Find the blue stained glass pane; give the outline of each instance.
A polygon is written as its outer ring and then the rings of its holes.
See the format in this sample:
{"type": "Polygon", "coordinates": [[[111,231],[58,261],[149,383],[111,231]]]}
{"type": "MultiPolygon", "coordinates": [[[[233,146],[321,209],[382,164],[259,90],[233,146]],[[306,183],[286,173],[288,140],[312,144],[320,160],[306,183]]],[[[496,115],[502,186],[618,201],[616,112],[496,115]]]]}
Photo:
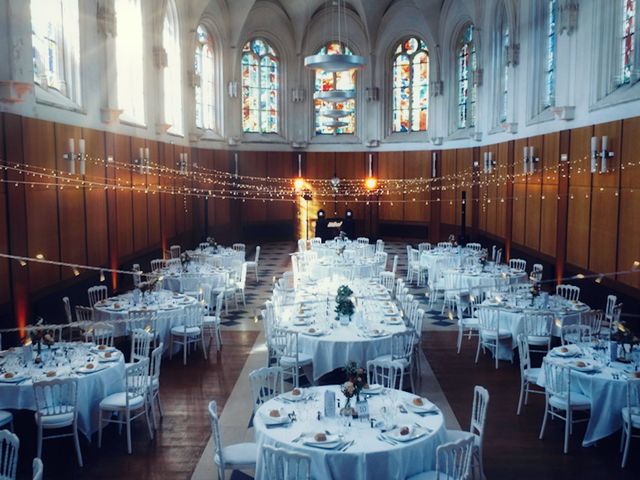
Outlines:
{"type": "Polygon", "coordinates": [[[243,120],[243,131],[261,133],[278,133],[278,99],[279,77],[278,67],[279,61],[272,47],[262,39],[255,39],[246,43],[243,49],[242,64],[242,98],[243,120]]]}
{"type": "Polygon", "coordinates": [[[392,96],[393,105],[392,120],[392,128],[394,132],[426,131],[426,107],[428,103],[428,76],[429,72],[428,63],[428,54],[425,43],[419,39],[411,37],[399,43],[396,49],[393,64],[393,73],[392,84],[394,89],[392,96]]]}

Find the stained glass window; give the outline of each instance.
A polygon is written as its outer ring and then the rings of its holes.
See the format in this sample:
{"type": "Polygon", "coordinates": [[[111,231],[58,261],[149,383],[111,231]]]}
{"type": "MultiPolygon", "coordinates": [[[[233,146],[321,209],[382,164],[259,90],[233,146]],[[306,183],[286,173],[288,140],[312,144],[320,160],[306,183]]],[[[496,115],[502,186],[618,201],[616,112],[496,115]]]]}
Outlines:
{"type": "Polygon", "coordinates": [[[140,0],[115,0],[117,27],[116,48],[117,84],[118,107],[123,110],[123,116],[140,123],[145,123],[144,98],[143,52],[143,26],[140,0]]]}
{"type": "Polygon", "coordinates": [[[181,60],[180,37],[178,17],[174,1],[167,2],[167,9],[164,20],[163,29],[163,45],[167,55],[167,65],[164,71],[164,110],[165,121],[171,125],[168,132],[179,134],[183,134],[182,101],[181,60]]]}
{"type": "Polygon", "coordinates": [[[277,133],[279,118],[279,59],[273,48],[264,39],[253,39],[244,45],[241,63],[242,89],[242,123],[244,132],[265,133],[277,133]]]}
{"type": "MultiPolygon", "coordinates": [[[[315,92],[319,92],[335,90],[348,91],[353,92],[353,98],[340,102],[327,102],[314,97],[315,121],[315,130],[317,135],[348,134],[355,134],[355,116],[356,102],[355,98],[356,82],[356,69],[351,70],[340,72],[328,72],[319,70],[315,72],[315,92]],[[342,111],[345,115],[337,118],[326,116],[322,113],[331,110],[335,110],[342,111]],[[335,120],[347,124],[336,127],[326,125],[335,120]]],[[[338,42],[331,42],[323,47],[316,53],[325,55],[340,54],[352,55],[352,51],[344,45],[338,42]]]]}
{"type": "Polygon", "coordinates": [[[629,83],[631,80],[631,75],[633,67],[634,46],[635,36],[635,0],[623,0],[623,21],[622,44],[622,68],[621,83],[629,83]]]}
{"type": "Polygon", "coordinates": [[[471,77],[477,66],[475,45],[473,39],[473,25],[471,24],[463,30],[459,38],[457,52],[458,96],[457,108],[458,120],[458,128],[463,129],[475,126],[476,108],[476,101],[477,93],[471,77]]]}
{"type": "Polygon", "coordinates": [[[426,45],[422,40],[412,37],[400,43],[394,53],[393,69],[392,120],[394,132],[426,131],[428,127],[429,83],[429,58],[426,45]]]}
{"type": "Polygon", "coordinates": [[[45,88],[52,88],[71,99],[79,100],[79,17],[77,0],[31,0],[32,51],[34,72],[34,82],[45,88]]]}
{"type": "Polygon", "coordinates": [[[508,21],[504,6],[501,15],[501,24],[499,41],[500,61],[500,106],[499,121],[502,123],[507,121],[508,99],[509,64],[507,53],[509,48],[510,35],[508,21]]]}
{"type": "Polygon", "coordinates": [[[547,37],[545,74],[544,76],[545,82],[544,99],[543,104],[544,108],[552,107],[555,103],[555,91],[556,77],[555,73],[556,63],[556,44],[557,40],[556,31],[557,7],[557,0],[548,0],[547,9],[546,27],[547,37]]]}
{"type": "Polygon", "coordinates": [[[195,62],[194,69],[197,80],[195,89],[196,127],[207,130],[215,130],[214,85],[214,72],[213,43],[210,35],[207,30],[203,25],[198,25],[196,32],[196,43],[195,62]]]}

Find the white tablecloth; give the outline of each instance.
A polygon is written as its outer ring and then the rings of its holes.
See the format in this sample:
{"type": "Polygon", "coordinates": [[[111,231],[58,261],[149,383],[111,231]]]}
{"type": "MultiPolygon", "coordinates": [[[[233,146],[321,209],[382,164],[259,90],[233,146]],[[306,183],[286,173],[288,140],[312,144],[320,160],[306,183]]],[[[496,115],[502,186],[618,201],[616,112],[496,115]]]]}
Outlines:
{"type": "MultiPolygon", "coordinates": [[[[584,355],[568,359],[551,355],[544,357],[556,362],[569,365],[581,358],[599,362],[603,366],[598,373],[587,373],[571,370],[571,390],[582,394],[591,400],[591,409],[590,416],[583,441],[583,446],[590,446],[595,442],[617,432],[622,426],[621,409],[626,406],[626,383],[627,375],[625,371],[633,370],[632,365],[615,362],[606,367],[607,350],[596,352],[590,347],[582,345],[582,351],[584,355]]],[[[537,384],[544,387],[547,382],[542,368],[537,384]]],[[[633,354],[638,356],[639,351],[633,354]]]]}
{"type": "MultiPolygon", "coordinates": [[[[63,367],[45,366],[41,369],[31,368],[32,375],[42,377],[44,373],[53,370],[61,372],[55,378],[63,378],[70,376],[78,379],[77,386],[78,429],[88,437],[94,432],[98,430],[99,424],[99,404],[101,400],[111,394],[124,390],[124,356],[120,355],[117,361],[105,363],[107,368],[89,374],[73,373],[68,365],[63,367]]],[[[35,411],[36,407],[32,380],[28,379],[18,384],[0,383],[0,409],[29,410],[35,411]]],[[[96,365],[102,365],[94,354],[92,362],[96,365]]],[[[6,367],[8,358],[5,357],[3,368],[6,367]]],[[[21,359],[20,348],[15,351],[21,359]]],[[[36,378],[36,381],[47,379],[45,378],[36,378]]],[[[84,359],[80,365],[85,365],[84,359]]]]}
{"type": "MultiPolygon", "coordinates": [[[[412,475],[435,468],[435,452],[437,447],[445,441],[446,435],[443,416],[440,412],[422,417],[405,409],[406,413],[400,413],[399,409],[395,407],[395,423],[399,426],[414,426],[415,422],[431,430],[426,435],[411,441],[392,445],[376,438],[380,432],[378,428],[371,429],[369,421],[352,420],[351,427],[344,427],[340,419],[323,419],[318,421],[315,416],[317,411],[323,411],[325,389],[333,389],[344,406],[345,399],[336,386],[314,388],[309,390],[318,394],[318,400],[312,401],[305,405],[286,403],[276,399],[272,399],[260,408],[254,418],[257,446],[270,445],[310,455],[312,463],[312,478],[320,480],[338,479],[377,480],[403,480],[412,475]],[[302,433],[324,432],[326,430],[335,433],[343,432],[345,441],[355,440],[354,444],[345,451],[327,450],[292,441],[302,433]],[[289,427],[266,428],[262,417],[272,409],[284,408],[286,412],[295,411],[298,420],[289,427]]],[[[387,397],[379,396],[371,396],[369,400],[369,411],[373,418],[380,419],[380,408],[386,403],[392,405],[387,397]]],[[[263,470],[261,454],[258,459],[255,479],[268,480],[271,476],[263,470]]],[[[400,405],[414,397],[408,393],[395,391],[400,405]]]]}
{"type": "Polygon", "coordinates": [[[313,360],[313,375],[315,380],[337,368],[343,367],[348,361],[354,361],[361,365],[366,365],[366,361],[391,353],[391,334],[407,330],[401,319],[400,314],[390,299],[388,292],[380,284],[362,280],[348,281],[343,278],[336,281],[325,279],[315,284],[299,288],[292,304],[282,307],[279,316],[280,325],[301,333],[298,337],[299,350],[312,356],[313,360]],[[348,284],[355,293],[358,304],[351,322],[345,327],[335,320],[335,293],[341,284],[348,284]],[[324,330],[326,334],[319,336],[314,336],[304,333],[311,327],[324,330]],[[367,336],[365,332],[374,329],[382,330],[387,335],[378,337],[367,336]],[[305,318],[297,318],[301,303],[305,305],[305,318]],[[295,325],[296,321],[306,321],[307,325],[295,325]],[[394,320],[397,324],[388,324],[394,320]]]}
{"type": "Polygon", "coordinates": [[[479,260],[481,252],[465,248],[457,249],[449,249],[436,248],[423,252],[420,256],[420,262],[421,266],[427,268],[429,275],[430,283],[439,279],[442,275],[443,270],[451,268],[459,268],[463,266],[465,261],[469,258],[479,260]]]}
{"type": "Polygon", "coordinates": [[[476,272],[447,269],[442,271],[443,275],[453,277],[453,288],[459,291],[470,291],[474,289],[482,290],[499,289],[511,285],[519,283],[525,283],[529,280],[526,272],[515,271],[506,268],[500,268],[497,272],[481,271],[476,272]]]}

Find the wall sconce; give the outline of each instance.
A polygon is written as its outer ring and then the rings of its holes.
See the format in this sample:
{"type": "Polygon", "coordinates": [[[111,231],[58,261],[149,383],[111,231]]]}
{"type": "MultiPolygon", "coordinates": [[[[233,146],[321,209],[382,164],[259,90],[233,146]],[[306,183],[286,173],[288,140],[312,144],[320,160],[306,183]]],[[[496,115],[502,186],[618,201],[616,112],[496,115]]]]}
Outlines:
{"type": "Polygon", "coordinates": [[[300,87],[294,87],[291,91],[291,101],[294,103],[299,103],[304,102],[306,96],[306,92],[304,88],[300,87]]]}
{"type": "Polygon", "coordinates": [[[533,174],[535,171],[535,163],[539,162],[539,158],[535,157],[534,150],[533,146],[528,147],[526,146],[524,147],[523,164],[523,172],[526,176],[526,174],[533,174]]]}
{"type": "Polygon", "coordinates": [[[237,98],[238,96],[238,81],[234,80],[229,82],[228,87],[228,94],[230,98],[237,98]]]}
{"type": "Polygon", "coordinates": [[[365,97],[367,102],[378,101],[379,99],[379,88],[377,87],[367,87],[365,90],[365,97]]]}
{"type": "Polygon", "coordinates": [[[437,154],[436,152],[432,152],[432,177],[433,179],[437,178],[437,154]]]}
{"type": "Polygon", "coordinates": [[[144,174],[149,172],[149,147],[139,147],[139,158],[134,160],[134,163],[138,165],[139,167],[140,174],[144,174]]]}
{"type": "Polygon", "coordinates": [[[236,152],[234,152],[234,173],[236,180],[238,177],[238,153],[236,152]]]}
{"type": "Polygon", "coordinates": [[[79,139],[78,145],[79,147],[79,152],[76,156],[75,151],[75,139],[71,138],[68,141],[68,152],[63,154],[63,159],[69,161],[69,172],[72,176],[76,174],[75,161],[77,156],[79,168],[79,174],[84,176],[86,172],[86,164],[85,143],[85,139],[79,139]]]}
{"type": "Polygon", "coordinates": [[[591,137],[591,173],[598,173],[597,162],[599,156],[600,158],[600,168],[599,173],[608,173],[608,159],[614,157],[614,153],[608,150],[608,137],[603,135],[602,140],[602,149],[598,154],[597,147],[598,141],[598,137],[591,137]]]}
{"type": "Polygon", "coordinates": [[[182,175],[187,175],[188,171],[188,154],[186,153],[180,153],[179,156],[179,160],[177,164],[182,175]]]}
{"type": "Polygon", "coordinates": [[[431,142],[435,145],[442,145],[443,141],[443,137],[431,137],[431,142]]]}
{"type": "Polygon", "coordinates": [[[493,156],[492,152],[488,151],[484,151],[484,167],[483,169],[485,174],[490,174],[493,172],[493,168],[495,165],[495,161],[493,160],[493,156]]]}

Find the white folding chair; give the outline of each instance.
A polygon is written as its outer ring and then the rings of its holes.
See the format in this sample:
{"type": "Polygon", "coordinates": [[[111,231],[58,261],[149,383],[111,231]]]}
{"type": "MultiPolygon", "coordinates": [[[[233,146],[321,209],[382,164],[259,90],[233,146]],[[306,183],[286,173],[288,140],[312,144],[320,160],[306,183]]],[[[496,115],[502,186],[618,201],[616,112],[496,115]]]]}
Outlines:
{"type": "Polygon", "coordinates": [[[16,478],[16,474],[19,446],[19,439],[17,435],[7,430],[0,430],[0,478],[9,480],[13,480],[16,478]]]}
{"type": "Polygon", "coordinates": [[[462,340],[465,334],[467,335],[469,340],[473,337],[478,337],[479,333],[479,323],[477,318],[473,316],[473,311],[470,296],[469,297],[469,303],[465,303],[462,296],[455,299],[456,303],[456,309],[458,324],[457,353],[459,354],[461,350],[462,340]],[[469,312],[469,316],[465,316],[465,311],[469,312]]]}
{"type": "Polygon", "coordinates": [[[172,356],[174,343],[179,346],[182,346],[183,352],[183,364],[186,365],[188,351],[192,345],[195,346],[200,342],[204,357],[207,360],[207,352],[205,347],[203,331],[203,309],[202,305],[197,304],[185,307],[183,314],[183,324],[172,327],[170,331],[170,359],[172,356]]]}
{"type": "Polygon", "coordinates": [[[626,381],[626,406],[622,408],[621,413],[623,421],[623,426],[621,434],[621,451],[623,451],[623,456],[621,465],[622,469],[626,466],[631,438],[640,438],[640,433],[633,434],[633,429],[640,430],[640,378],[628,378],[626,381]]]}
{"type": "Polygon", "coordinates": [[[392,296],[395,283],[395,275],[391,272],[382,271],[378,274],[378,278],[381,285],[383,285],[390,295],[392,296]]]}
{"type": "Polygon", "coordinates": [[[99,405],[99,416],[98,447],[101,448],[102,440],[102,431],[105,424],[114,423],[121,425],[126,425],[127,437],[127,453],[132,454],[131,441],[131,422],[144,414],[150,439],[153,440],[153,433],[149,415],[148,383],[149,379],[149,359],[145,359],[138,362],[125,366],[125,391],[112,394],[103,399],[99,405]],[[117,417],[113,417],[113,413],[118,413],[117,417]],[[123,414],[125,419],[120,419],[123,414]]]}
{"type": "Polygon", "coordinates": [[[391,336],[391,355],[383,355],[375,358],[374,361],[389,361],[403,368],[404,375],[409,375],[412,391],[412,392],[416,392],[414,379],[412,368],[413,364],[413,355],[416,333],[412,330],[413,329],[395,333],[391,336]]]}
{"type": "MultiPolygon", "coordinates": [[[[293,379],[293,383],[296,388],[299,386],[300,369],[305,367],[312,368],[312,357],[308,354],[299,351],[298,342],[298,332],[281,329],[276,327],[272,333],[272,344],[277,360],[277,364],[282,368],[284,375],[290,375],[293,379]]],[[[308,379],[313,382],[313,377],[308,379]]]]}
{"type": "Polygon", "coordinates": [[[385,243],[383,240],[379,239],[376,242],[375,251],[376,253],[383,252],[384,252],[385,248],[385,243]]]}
{"type": "Polygon", "coordinates": [[[243,243],[235,243],[232,245],[232,249],[237,252],[243,252],[243,254],[246,250],[246,245],[243,243]]]}
{"type": "Polygon", "coordinates": [[[95,303],[106,299],[108,295],[108,288],[104,285],[99,285],[91,287],[87,290],[89,302],[89,306],[93,307],[95,303]]]}
{"type": "Polygon", "coordinates": [[[556,294],[570,301],[578,301],[580,294],[580,287],[572,285],[566,284],[561,284],[556,286],[556,294]]]}
{"type": "Polygon", "coordinates": [[[370,385],[380,385],[385,388],[402,390],[403,386],[404,370],[403,366],[397,362],[394,362],[390,360],[369,360],[366,365],[367,373],[367,383],[370,385]]]}
{"type": "Polygon", "coordinates": [[[522,271],[522,272],[526,271],[527,262],[523,259],[510,259],[509,262],[509,267],[514,270],[522,271]]]}
{"type": "Polygon", "coordinates": [[[73,437],[79,466],[84,466],[79,442],[77,422],[77,379],[65,378],[67,379],[55,379],[33,383],[33,388],[36,406],[35,419],[38,431],[37,448],[37,456],[42,458],[42,445],[44,440],[67,437],[73,437]],[[71,433],[44,436],[44,430],[54,430],[71,427],[71,433]]]}
{"type": "Polygon", "coordinates": [[[487,389],[481,386],[475,385],[474,390],[470,427],[468,432],[457,430],[447,430],[446,433],[448,442],[460,441],[461,439],[472,438],[473,442],[473,448],[472,467],[474,471],[473,478],[485,479],[483,467],[483,443],[487,412],[490,397],[487,389]]]}
{"type": "Polygon", "coordinates": [[[159,416],[161,419],[163,416],[163,411],[160,396],[160,376],[162,356],[164,349],[164,343],[161,342],[151,353],[151,360],[150,364],[148,386],[149,404],[153,423],[156,430],[158,426],[158,422],[155,415],[155,407],[157,407],[159,416]]]}
{"type": "Polygon", "coordinates": [[[155,259],[150,262],[152,272],[156,272],[164,268],[165,268],[166,264],[165,260],[163,259],[155,259]]]}
{"type": "Polygon", "coordinates": [[[479,252],[482,248],[481,244],[479,243],[467,243],[466,246],[466,248],[474,251],[478,251],[479,252]]]}
{"type": "Polygon", "coordinates": [[[100,322],[92,324],[85,332],[85,337],[88,342],[94,343],[98,346],[114,347],[114,340],[115,328],[113,324],[100,322]]]}
{"type": "Polygon", "coordinates": [[[224,298],[224,292],[220,292],[216,297],[215,310],[208,315],[203,316],[203,324],[204,334],[209,334],[209,345],[211,344],[211,340],[215,339],[216,343],[216,350],[220,351],[222,346],[221,327],[221,320],[224,298]]]}
{"type": "Polygon", "coordinates": [[[32,464],[32,480],[42,480],[43,476],[43,463],[41,459],[37,457],[33,459],[32,464]]]}
{"type": "Polygon", "coordinates": [[[566,325],[562,326],[561,333],[561,341],[562,345],[579,343],[590,342],[592,338],[590,326],[586,325],[576,324],[566,325]]]}
{"type": "Polygon", "coordinates": [[[481,347],[483,350],[488,349],[494,354],[495,360],[495,368],[498,369],[499,353],[499,348],[500,340],[506,339],[510,339],[512,335],[511,331],[500,326],[500,310],[488,307],[478,307],[479,339],[475,361],[477,365],[481,347]]]}
{"type": "Polygon", "coordinates": [[[550,348],[553,326],[555,317],[552,313],[535,310],[525,310],[523,317],[523,329],[527,342],[529,346],[537,347],[536,349],[530,348],[530,352],[542,353],[546,353],[550,348]]]}
{"type": "Polygon", "coordinates": [[[311,457],[305,454],[290,451],[263,444],[262,451],[264,466],[264,471],[267,472],[270,480],[311,480],[311,457]]]}
{"type": "Polygon", "coordinates": [[[237,296],[240,296],[244,307],[246,308],[245,290],[246,286],[247,266],[247,262],[243,262],[241,269],[240,277],[235,283],[236,306],[238,305],[237,296]]]}
{"type": "Polygon", "coordinates": [[[542,441],[544,435],[547,419],[549,417],[562,419],[565,423],[564,444],[564,453],[568,453],[568,444],[569,436],[572,432],[573,423],[586,422],[589,418],[588,413],[591,408],[591,402],[589,398],[579,393],[572,391],[571,386],[571,376],[570,367],[554,363],[544,358],[543,365],[545,377],[545,386],[546,390],[545,397],[545,413],[539,437],[542,441]],[[574,420],[573,416],[575,412],[581,412],[587,414],[587,418],[574,420]]]}
{"type": "Polygon", "coordinates": [[[267,401],[283,393],[284,393],[284,379],[282,367],[263,367],[249,373],[249,380],[254,401],[253,406],[254,414],[260,406],[267,401]]]}
{"type": "Polygon", "coordinates": [[[530,352],[526,334],[519,334],[517,339],[520,363],[520,372],[521,376],[519,401],[518,402],[517,415],[520,415],[523,402],[527,406],[529,393],[544,394],[544,390],[539,388],[535,388],[541,369],[531,367],[530,352]]]}
{"type": "Polygon", "coordinates": [[[258,453],[258,448],[256,443],[241,443],[225,446],[223,444],[220,429],[217,405],[216,401],[211,401],[208,406],[208,410],[210,418],[214,448],[214,462],[218,468],[218,479],[225,480],[225,471],[228,469],[236,470],[249,469],[255,469],[258,453]]]}
{"type": "Polygon", "coordinates": [[[261,252],[261,248],[262,247],[258,246],[256,248],[254,260],[246,262],[247,269],[251,269],[254,270],[256,283],[259,283],[258,268],[260,252],[261,252]]]}
{"type": "Polygon", "coordinates": [[[443,249],[449,249],[453,247],[453,244],[450,242],[438,242],[437,245],[438,248],[443,249]]]}
{"type": "Polygon", "coordinates": [[[607,300],[605,310],[605,321],[611,330],[613,324],[614,310],[617,304],[617,296],[611,294],[607,296],[607,300]]]}
{"type": "Polygon", "coordinates": [[[601,310],[588,310],[590,311],[580,312],[580,324],[590,327],[592,337],[593,336],[597,336],[601,333],[601,328],[604,316],[604,312],[601,310]]]}
{"type": "Polygon", "coordinates": [[[174,245],[170,246],[170,258],[173,259],[179,259],[181,255],[181,246],[179,245],[174,245]]]}
{"type": "Polygon", "coordinates": [[[468,480],[472,478],[471,473],[471,466],[474,444],[474,438],[470,436],[466,438],[462,438],[454,442],[449,442],[438,446],[436,450],[436,467],[435,471],[424,472],[410,477],[406,480],[468,480]]]}

